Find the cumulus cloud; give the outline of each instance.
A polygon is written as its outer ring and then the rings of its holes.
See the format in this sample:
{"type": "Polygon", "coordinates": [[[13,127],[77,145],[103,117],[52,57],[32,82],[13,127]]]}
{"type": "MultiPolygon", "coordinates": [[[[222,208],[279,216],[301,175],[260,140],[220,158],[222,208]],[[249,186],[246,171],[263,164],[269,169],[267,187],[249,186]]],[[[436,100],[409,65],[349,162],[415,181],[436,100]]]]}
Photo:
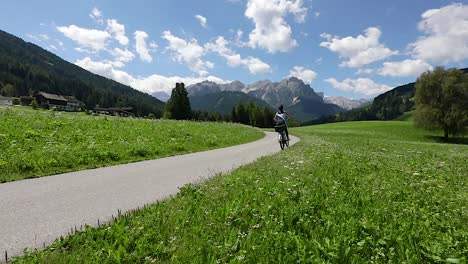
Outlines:
{"type": "Polygon", "coordinates": [[[342,38],[324,33],[320,36],[328,40],[320,43],[319,45],[339,54],[341,58],[346,58],[349,60],[341,62],[339,66],[354,67],[360,67],[376,61],[382,60],[394,55],[398,54],[398,51],[393,51],[383,45],[379,41],[382,32],[376,27],[367,28],[364,35],[359,35],[355,38],[350,36],[342,38]]]}
{"type": "Polygon", "coordinates": [[[387,62],[383,63],[383,67],[378,71],[379,75],[385,76],[400,77],[417,77],[422,73],[428,70],[432,70],[434,68],[427,63],[419,59],[413,60],[408,59],[400,62],[387,62]]]}
{"type": "MultiPolygon", "coordinates": [[[[123,50],[119,48],[114,48],[114,49],[109,51],[110,54],[114,56],[115,60],[120,62],[125,63],[132,61],[135,57],[135,56],[132,52],[127,49],[123,50]]],[[[120,65],[122,64],[117,64],[120,65]]]]}
{"type": "Polygon", "coordinates": [[[148,45],[147,46],[146,39],[148,38],[148,34],[146,32],[142,31],[135,31],[134,35],[136,44],[136,50],[139,55],[140,59],[147,62],[152,62],[152,57],[149,52],[148,45]]]}
{"type": "Polygon", "coordinates": [[[85,48],[90,49],[93,51],[98,51],[102,50],[106,48],[107,42],[111,37],[111,36],[108,32],[94,29],[81,28],[75,25],[71,25],[69,26],[65,26],[57,27],[57,30],[62,33],[67,37],[79,44],[81,49],[85,48]]]}
{"type": "Polygon", "coordinates": [[[101,24],[105,23],[104,22],[102,18],[102,12],[96,7],[94,7],[89,15],[92,19],[101,24]]]}
{"type": "Polygon", "coordinates": [[[189,67],[191,71],[198,73],[200,75],[207,75],[208,71],[206,70],[213,68],[213,63],[206,61],[202,59],[206,52],[204,48],[197,43],[199,42],[195,39],[188,41],[185,40],[173,35],[170,31],[164,31],[162,37],[169,42],[167,49],[174,52],[173,59],[178,62],[185,64],[189,67]]]}
{"type": "Polygon", "coordinates": [[[358,74],[371,74],[375,72],[375,70],[370,68],[364,68],[362,69],[357,69],[359,70],[355,73],[358,74]]]}
{"type": "Polygon", "coordinates": [[[207,27],[207,19],[204,17],[200,15],[196,15],[195,18],[199,21],[201,26],[205,28],[207,27]]]}
{"type": "Polygon", "coordinates": [[[129,41],[129,40],[125,33],[125,26],[121,24],[118,23],[117,20],[113,19],[108,19],[107,22],[107,29],[114,37],[120,44],[125,46],[128,45],[129,41]]]}
{"type": "Polygon", "coordinates": [[[308,69],[302,66],[293,66],[295,67],[291,70],[290,71],[288,77],[296,77],[301,80],[305,82],[303,83],[309,84],[316,78],[317,74],[315,71],[308,69]]]}
{"type": "Polygon", "coordinates": [[[459,3],[453,4],[437,9],[432,9],[428,10],[422,14],[418,29],[426,34],[415,42],[410,44],[409,47],[412,52],[413,57],[424,61],[428,61],[440,64],[444,64],[452,62],[459,62],[468,59],[468,5],[459,3]]]}
{"type": "Polygon", "coordinates": [[[94,61],[88,57],[83,58],[85,59],[77,60],[75,64],[83,68],[96,74],[101,75],[114,80],[121,83],[128,85],[131,83],[134,78],[126,72],[120,70],[116,70],[111,62],[104,62],[94,61]]]}
{"type": "Polygon", "coordinates": [[[266,50],[271,53],[288,51],[298,45],[296,40],[292,38],[292,30],[290,26],[286,21],[284,17],[290,13],[294,15],[296,22],[304,23],[307,12],[307,8],[303,6],[303,0],[248,0],[245,16],[254,22],[255,28],[250,32],[248,45],[253,48],[257,48],[258,47],[266,50]]]}
{"type": "Polygon", "coordinates": [[[334,78],[324,79],[324,81],[330,84],[335,88],[343,91],[362,94],[370,96],[373,95],[377,95],[393,88],[386,85],[375,83],[372,79],[366,78],[350,79],[348,78],[342,81],[338,81],[334,78]]]}
{"type": "Polygon", "coordinates": [[[95,61],[88,57],[76,61],[75,64],[83,68],[96,74],[98,74],[130,86],[135,89],[151,94],[155,92],[163,92],[170,94],[171,90],[175,87],[175,83],[180,82],[184,82],[187,86],[207,80],[218,83],[225,83],[230,82],[214,76],[202,77],[191,77],[169,76],[163,76],[155,74],[145,77],[135,77],[123,71],[114,69],[113,62],[103,62],[95,61]]]}
{"type": "Polygon", "coordinates": [[[227,61],[228,66],[233,67],[238,67],[242,65],[248,69],[250,73],[255,74],[262,73],[271,72],[271,66],[257,58],[250,56],[246,58],[242,58],[240,54],[238,54],[231,50],[228,46],[229,42],[223,38],[225,37],[219,36],[214,42],[206,43],[205,48],[210,51],[217,53],[221,56],[224,57],[227,61]]]}

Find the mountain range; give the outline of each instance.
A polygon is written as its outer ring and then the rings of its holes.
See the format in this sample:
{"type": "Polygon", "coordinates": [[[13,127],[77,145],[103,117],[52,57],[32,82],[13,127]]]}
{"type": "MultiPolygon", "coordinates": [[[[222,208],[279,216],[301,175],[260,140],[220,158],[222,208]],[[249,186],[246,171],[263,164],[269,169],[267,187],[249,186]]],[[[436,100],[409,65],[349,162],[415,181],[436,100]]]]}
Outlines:
{"type": "Polygon", "coordinates": [[[201,110],[211,112],[218,112],[223,114],[227,114],[232,112],[232,108],[240,103],[244,104],[253,103],[262,108],[267,108],[270,110],[274,110],[269,104],[262,100],[250,96],[242,92],[236,91],[221,91],[202,95],[189,97],[192,110],[201,110]]]}
{"type": "Polygon", "coordinates": [[[370,104],[372,103],[372,99],[352,99],[340,96],[327,96],[323,97],[324,101],[328,103],[337,105],[344,109],[349,110],[370,104]]]}
{"type": "Polygon", "coordinates": [[[212,111],[220,109],[219,105],[223,103],[223,112],[226,112],[239,102],[245,103],[251,101],[262,106],[268,106],[275,109],[280,105],[284,106],[285,110],[289,112],[294,118],[301,121],[310,120],[322,116],[337,113],[345,110],[337,105],[325,102],[321,94],[317,94],[310,86],[294,76],[277,82],[266,80],[256,82],[250,85],[246,85],[239,81],[235,81],[227,84],[218,84],[213,82],[207,81],[188,86],[187,90],[192,103],[192,107],[197,110],[212,111]]]}

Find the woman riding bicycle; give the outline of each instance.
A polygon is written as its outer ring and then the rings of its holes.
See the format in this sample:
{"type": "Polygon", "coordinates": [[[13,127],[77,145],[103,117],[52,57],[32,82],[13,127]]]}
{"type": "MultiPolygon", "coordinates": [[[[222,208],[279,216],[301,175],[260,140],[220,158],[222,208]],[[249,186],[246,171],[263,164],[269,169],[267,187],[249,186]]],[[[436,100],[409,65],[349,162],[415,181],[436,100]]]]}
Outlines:
{"type": "Polygon", "coordinates": [[[276,125],[279,126],[285,125],[284,126],[285,131],[286,133],[287,139],[289,142],[289,135],[287,127],[287,117],[285,116],[289,115],[283,109],[283,105],[280,105],[278,109],[279,111],[275,113],[275,115],[273,119],[274,120],[276,125]]]}

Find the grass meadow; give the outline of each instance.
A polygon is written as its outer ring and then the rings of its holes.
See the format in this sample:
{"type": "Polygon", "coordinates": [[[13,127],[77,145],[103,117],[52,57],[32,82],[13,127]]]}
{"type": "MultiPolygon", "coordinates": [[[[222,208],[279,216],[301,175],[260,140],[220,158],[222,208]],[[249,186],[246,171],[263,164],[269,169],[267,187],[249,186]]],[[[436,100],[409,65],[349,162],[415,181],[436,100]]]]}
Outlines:
{"type": "Polygon", "coordinates": [[[0,182],[4,182],[37,177],[66,172],[157,158],[198,151],[230,146],[260,139],[264,134],[260,130],[235,124],[222,123],[181,122],[165,120],[156,120],[87,115],[83,113],[73,113],[38,110],[33,110],[27,107],[0,107],[0,174],[0,182]]]}
{"type": "Polygon", "coordinates": [[[179,193],[171,198],[137,211],[123,215],[111,223],[98,227],[91,227],[56,242],[42,251],[27,251],[25,256],[15,259],[14,263],[466,263],[468,254],[468,146],[436,143],[426,136],[428,132],[415,129],[411,123],[402,121],[380,122],[376,121],[329,124],[291,129],[292,133],[301,137],[301,142],[290,148],[275,155],[262,158],[227,175],[221,175],[196,185],[189,184],[181,188],[179,193]]]}

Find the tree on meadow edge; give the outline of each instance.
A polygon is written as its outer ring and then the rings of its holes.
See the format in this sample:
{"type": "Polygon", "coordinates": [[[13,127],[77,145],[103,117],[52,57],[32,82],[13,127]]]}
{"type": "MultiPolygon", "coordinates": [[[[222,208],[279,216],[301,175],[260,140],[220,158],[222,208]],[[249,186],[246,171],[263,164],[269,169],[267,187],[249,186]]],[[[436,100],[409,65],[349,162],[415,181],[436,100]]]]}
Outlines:
{"type": "Polygon", "coordinates": [[[164,118],[170,119],[183,120],[187,120],[192,118],[192,113],[187,91],[185,87],[184,83],[176,83],[176,87],[172,91],[171,96],[166,105],[164,114],[164,118]]]}
{"type": "Polygon", "coordinates": [[[418,78],[415,86],[416,90],[415,97],[416,105],[415,120],[415,124],[420,127],[433,130],[440,129],[444,131],[444,138],[448,138],[449,135],[463,135],[466,131],[468,124],[468,75],[457,69],[452,69],[446,70],[442,67],[438,67],[431,71],[425,72],[418,78]]]}

